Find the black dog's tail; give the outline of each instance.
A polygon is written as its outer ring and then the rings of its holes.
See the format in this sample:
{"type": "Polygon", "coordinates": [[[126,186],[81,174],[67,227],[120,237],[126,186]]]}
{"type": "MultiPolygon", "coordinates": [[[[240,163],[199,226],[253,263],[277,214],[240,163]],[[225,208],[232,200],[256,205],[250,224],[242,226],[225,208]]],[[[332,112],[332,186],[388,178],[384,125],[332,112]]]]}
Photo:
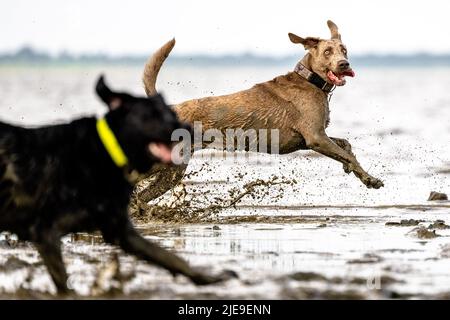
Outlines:
{"type": "Polygon", "coordinates": [[[143,76],[143,80],[145,92],[149,96],[155,95],[157,93],[155,85],[156,84],[157,76],[161,67],[163,63],[170,53],[173,48],[175,44],[175,38],[165,44],[150,57],[145,66],[143,76]]]}

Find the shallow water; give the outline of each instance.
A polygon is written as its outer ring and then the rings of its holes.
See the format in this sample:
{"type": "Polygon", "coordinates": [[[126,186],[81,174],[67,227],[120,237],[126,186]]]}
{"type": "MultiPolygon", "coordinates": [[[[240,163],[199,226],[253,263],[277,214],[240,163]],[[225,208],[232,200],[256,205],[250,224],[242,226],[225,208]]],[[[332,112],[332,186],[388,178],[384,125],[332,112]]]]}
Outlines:
{"type": "MultiPolygon", "coordinates": [[[[357,69],[357,78],[349,80],[347,86],[336,90],[331,102],[331,124],[327,134],[349,139],[360,162],[371,174],[384,180],[386,186],[379,190],[366,189],[353,175],[345,175],[340,164],[312,152],[302,151],[284,156],[251,155],[246,160],[226,161],[216,157],[211,159],[209,151],[200,153],[192,160],[187,171],[193,173],[185,182],[192,205],[206,205],[220,199],[227,201],[233,188],[242,189],[245,184],[259,179],[268,180],[275,176],[281,181],[296,181],[292,183],[262,187],[241,199],[234,207],[222,210],[207,223],[155,223],[140,226],[142,232],[149,238],[179,253],[195,265],[216,273],[224,268],[238,271],[240,278],[218,285],[197,288],[181,277],[173,278],[166,272],[121,254],[119,259],[124,281],[106,281],[104,292],[111,284],[117,290],[101,293],[99,297],[164,298],[368,298],[450,297],[450,230],[432,228],[440,236],[422,238],[414,229],[441,220],[450,226],[450,202],[426,202],[430,191],[450,192],[450,98],[446,87],[450,80],[450,69],[430,69],[357,69]],[[386,226],[386,222],[398,222],[415,218],[420,225],[386,226]]],[[[112,87],[142,93],[141,69],[137,67],[99,67],[43,68],[0,67],[1,120],[26,125],[36,125],[71,119],[86,114],[101,114],[105,110],[93,94],[93,82],[100,71],[104,70],[112,87]]],[[[162,73],[158,84],[171,103],[212,94],[217,95],[246,88],[256,82],[270,79],[289,70],[288,66],[266,68],[240,67],[192,68],[166,67],[162,73]]],[[[5,239],[0,243],[0,298],[47,298],[54,289],[33,247],[5,239]]],[[[79,294],[89,298],[98,270],[107,270],[116,249],[102,244],[98,237],[72,240],[70,236],[65,239],[65,257],[72,285],[79,294]]],[[[156,202],[168,202],[170,194],[156,202]]]]}

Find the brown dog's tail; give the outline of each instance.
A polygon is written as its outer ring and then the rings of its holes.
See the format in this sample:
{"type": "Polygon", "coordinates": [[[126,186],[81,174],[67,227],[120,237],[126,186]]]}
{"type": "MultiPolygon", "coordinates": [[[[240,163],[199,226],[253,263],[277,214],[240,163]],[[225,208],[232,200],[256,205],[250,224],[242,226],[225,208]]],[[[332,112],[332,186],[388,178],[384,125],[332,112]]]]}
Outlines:
{"type": "Polygon", "coordinates": [[[175,38],[165,44],[150,57],[145,66],[143,76],[143,80],[145,92],[149,96],[155,95],[157,92],[155,87],[157,76],[161,67],[163,63],[170,53],[173,48],[175,44],[175,38]]]}

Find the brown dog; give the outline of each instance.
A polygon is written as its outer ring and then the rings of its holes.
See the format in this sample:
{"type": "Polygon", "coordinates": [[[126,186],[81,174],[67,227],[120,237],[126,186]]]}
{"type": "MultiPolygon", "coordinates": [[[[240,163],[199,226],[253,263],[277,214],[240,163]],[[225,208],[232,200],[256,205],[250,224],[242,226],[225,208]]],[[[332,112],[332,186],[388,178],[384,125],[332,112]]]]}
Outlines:
{"type": "MultiPolygon", "coordinates": [[[[303,38],[289,32],[289,38],[293,43],[302,44],[308,52],[297,65],[294,71],[277,77],[270,81],[258,84],[249,89],[228,95],[191,100],[177,105],[173,108],[181,120],[190,123],[202,121],[203,130],[212,129],[225,130],[229,128],[256,129],[279,129],[279,152],[283,154],[306,149],[311,149],[342,163],[346,173],[353,173],[369,188],[377,189],[383,186],[383,182],[367,173],[361,166],[352,152],[350,143],[346,139],[328,137],[325,131],[329,123],[329,94],[335,86],[345,86],[345,76],[355,76],[347,59],[347,50],[341,39],[337,26],[331,21],[327,21],[332,38],[328,40],[312,37],[303,38]]],[[[149,96],[156,93],[155,85],[158,71],[175,44],[173,39],[157,51],[146,64],[143,79],[146,92],[149,96]]],[[[183,176],[186,166],[156,169],[155,174],[160,175],[151,179],[159,183],[164,179],[167,189],[149,193],[156,190],[153,185],[141,194],[143,201],[148,201],[160,195],[177,184],[183,176]]]]}

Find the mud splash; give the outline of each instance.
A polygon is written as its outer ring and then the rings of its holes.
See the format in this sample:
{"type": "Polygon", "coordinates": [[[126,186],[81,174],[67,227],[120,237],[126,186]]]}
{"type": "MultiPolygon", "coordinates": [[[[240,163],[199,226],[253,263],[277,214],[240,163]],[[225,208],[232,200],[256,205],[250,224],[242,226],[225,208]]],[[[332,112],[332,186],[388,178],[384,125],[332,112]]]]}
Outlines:
{"type": "MultiPolygon", "coordinates": [[[[295,179],[285,179],[287,178],[274,175],[268,180],[259,179],[244,184],[242,188],[237,187],[233,187],[227,190],[227,197],[222,198],[216,197],[203,197],[201,194],[188,199],[185,185],[181,184],[173,193],[173,197],[169,204],[162,202],[152,205],[140,203],[146,210],[134,211],[132,215],[133,220],[138,224],[144,224],[157,221],[179,223],[193,223],[218,221],[218,213],[223,210],[232,208],[236,209],[236,207],[245,197],[257,202],[264,197],[269,196],[269,189],[274,186],[289,185],[293,185],[297,183],[295,179]]],[[[270,194],[272,198],[282,197],[282,188],[277,195],[270,194]]],[[[243,217],[243,221],[248,220],[257,219],[257,217],[243,217]]],[[[234,220],[240,220],[236,217],[233,217],[234,220]]],[[[190,176],[194,175],[190,172],[190,176]]],[[[239,175],[238,178],[243,178],[239,175]]]]}

